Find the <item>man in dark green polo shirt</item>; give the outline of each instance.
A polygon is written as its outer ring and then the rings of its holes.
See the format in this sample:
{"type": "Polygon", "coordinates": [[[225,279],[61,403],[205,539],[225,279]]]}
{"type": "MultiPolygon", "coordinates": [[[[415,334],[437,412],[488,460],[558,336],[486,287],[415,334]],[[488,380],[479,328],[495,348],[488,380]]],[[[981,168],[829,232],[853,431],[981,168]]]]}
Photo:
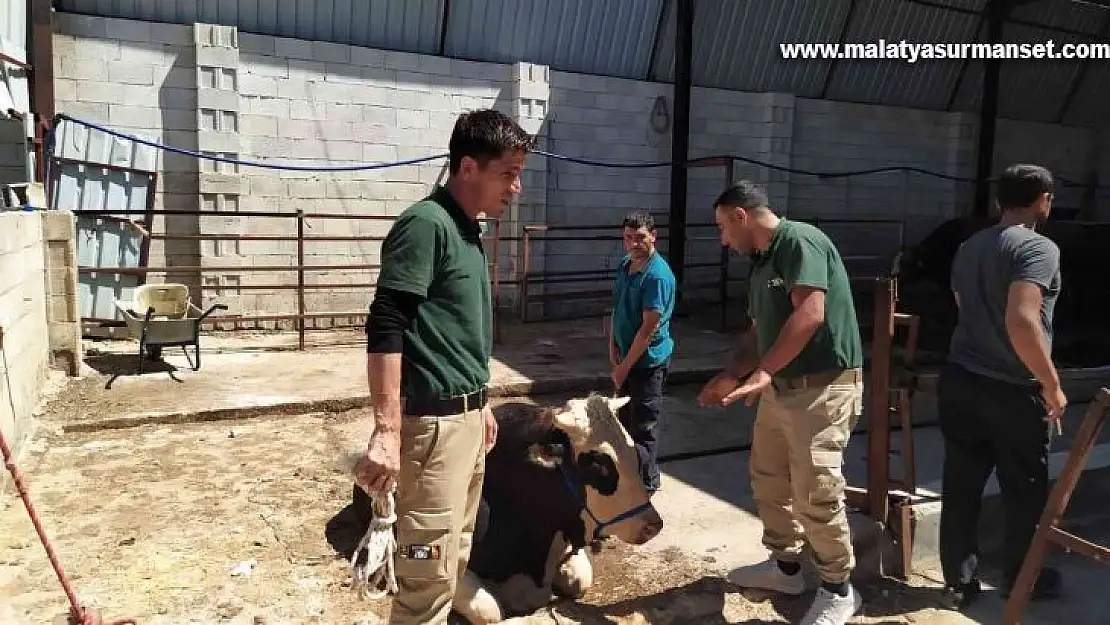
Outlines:
{"type": "Polygon", "coordinates": [[[368,353],[367,371],[375,426],[366,450],[355,469],[357,484],[370,493],[390,492],[396,482],[396,539],[395,574],[399,589],[393,600],[390,621],[393,625],[446,625],[457,586],[467,567],[485,468],[485,455],[496,441],[496,423],[486,401],[492,348],[492,315],[489,272],[478,217],[497,218],[521,190],[520,175],[533,139],[510,118],[494,110],[478,110],[459,116],[449,142],[449,177],[445,184],[398,216],[381,247],[380,272],[367,323],[368,353]]]}
{"type": "Polygon", "coordinates": [[[751,257],[753,265],[748,290],[748,314],[752,325],[744,334],[728,368],[707,384],[698,399],[704,405],[727,406],[744,397],[749,405],[759,398],[750,458],[751,483],[764,530],[763,543],[772,554],[768,561],[735,570],[728,578],[740,586],[761,588],[797,595],[805,591],[799,560],[807,538],[823,583],[801,625],[845,625],[862,603],[848,579],[855,564],[844,500],[843,454],[862,407],[862,347],[849,280],[837,248],[822,231],[811,225],[778,217],[769,209],[766,193],[752,182],[742,181],[724,191],[714,205],[722,243],[751,257]]]}

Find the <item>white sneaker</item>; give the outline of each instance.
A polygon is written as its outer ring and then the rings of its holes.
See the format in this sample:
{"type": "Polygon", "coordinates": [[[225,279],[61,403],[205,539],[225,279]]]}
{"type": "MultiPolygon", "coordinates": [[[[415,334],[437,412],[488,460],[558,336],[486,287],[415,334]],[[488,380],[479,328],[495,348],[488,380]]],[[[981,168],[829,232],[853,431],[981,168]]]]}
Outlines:
{"type": "Polygon", "coordinates": [[[763,562],[739,568],[734,570],[728,574],[727,579],[734,584],[746,588],[753,588],[773,591],[796,596],[805,592],[805,581],[801,570],[792,575],[788,575],[781,570],[774,559],[770,559],[763,562]]]}
{"type": "Polygon", "coordinates": [[[849,584],[849,593],[848,597],[842,597],[821,587],[817,591],[813,603],[803,619],[800,625],[846,625],[862,606],[862,599],[853,586],[849,584]]]}

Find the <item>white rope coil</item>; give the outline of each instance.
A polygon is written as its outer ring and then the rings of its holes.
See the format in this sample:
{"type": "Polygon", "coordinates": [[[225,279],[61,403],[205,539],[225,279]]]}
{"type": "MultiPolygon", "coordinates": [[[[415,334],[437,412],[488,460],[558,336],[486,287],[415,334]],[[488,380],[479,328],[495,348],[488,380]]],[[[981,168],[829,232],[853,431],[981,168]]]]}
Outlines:
{"type": "Polygon", "coordinates": [[[373,517],[366,533],[359,543],[352,557],[353,586],[363,599],[378,599],[397,592],[394,564],[394,558],[397,546],[393,528],[396,518],[394,494],[390,491],[384,494],[371,494],[373,517]],[[366,556],[359,560],[362,553],[366,556]]]}

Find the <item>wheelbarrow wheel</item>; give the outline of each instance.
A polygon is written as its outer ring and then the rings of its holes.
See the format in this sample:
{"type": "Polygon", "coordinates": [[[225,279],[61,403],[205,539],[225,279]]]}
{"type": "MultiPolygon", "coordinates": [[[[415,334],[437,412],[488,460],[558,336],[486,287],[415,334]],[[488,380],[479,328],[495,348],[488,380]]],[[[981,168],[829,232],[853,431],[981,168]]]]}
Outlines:
{"type": "Polygon", "coordinates": [[[146,345],[145,349],[146,351],[147,358],[152,361],[162,361],[162,345],[146,345]]]}

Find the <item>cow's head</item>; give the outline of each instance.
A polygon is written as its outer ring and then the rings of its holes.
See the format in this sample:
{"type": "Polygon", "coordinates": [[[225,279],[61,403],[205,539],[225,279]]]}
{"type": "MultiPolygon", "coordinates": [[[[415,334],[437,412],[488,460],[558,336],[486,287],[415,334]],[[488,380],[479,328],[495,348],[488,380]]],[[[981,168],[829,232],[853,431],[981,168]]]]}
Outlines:
{"type": "Polygon", "coordinates": [[[641,478],[639,459],[633,440],[617,418],[617,411],[629,401],[629,397],[613,398],[592,395],[584,399],[572,399],[562,408],[553,411],[554,430],[546,440],[531,446],[530,455],[533,461],[548,467],[565,470],[572,487],[580,489],[586,508],[581,513],[588,537],[593,536],[599,522],[604,525],[600,535],[614,537],[631,544],[645,544],[662,530],[663,520],[653,506],[641,478]],[[638,513],[612,524],[606,522],[638,509],[638,513]]]}

